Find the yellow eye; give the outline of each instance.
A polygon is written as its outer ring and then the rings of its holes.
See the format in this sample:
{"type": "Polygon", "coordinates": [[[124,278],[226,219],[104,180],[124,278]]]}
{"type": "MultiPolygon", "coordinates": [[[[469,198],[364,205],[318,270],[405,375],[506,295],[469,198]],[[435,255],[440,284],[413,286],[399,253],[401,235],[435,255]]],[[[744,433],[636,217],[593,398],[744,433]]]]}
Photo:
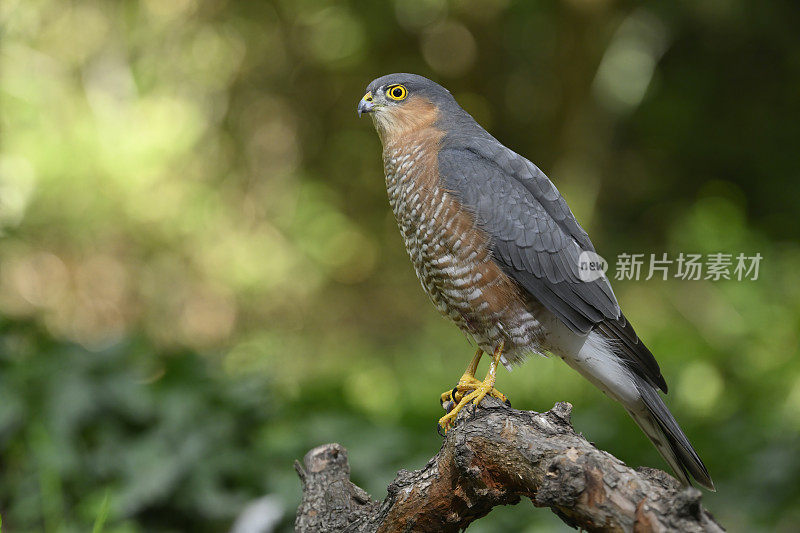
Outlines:
{"type": "Polygon", "coordinates": [[[408,93],[406,88],[402,85],[395,85],[387,88],[386,94],[390,99],[398,101],[402,100],[406,97],[408,93]]]}

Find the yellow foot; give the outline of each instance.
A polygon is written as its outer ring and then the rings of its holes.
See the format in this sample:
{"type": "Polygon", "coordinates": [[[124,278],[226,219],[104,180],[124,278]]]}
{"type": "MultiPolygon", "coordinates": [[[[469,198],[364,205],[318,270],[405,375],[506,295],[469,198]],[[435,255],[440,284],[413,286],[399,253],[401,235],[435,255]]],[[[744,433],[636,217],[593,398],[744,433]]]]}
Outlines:
{"type": "Polygon", "coordinates": [[[510,407],[511,404],[507,397],[491,385],[473,378],[474,382],[465,383],[463,380],[451,391],[446,392],[442,394],[442,405],[445,406],[449,402],[452,407],[449,412],[439,419],[438,424],[440,431],[446,432],[454,422],[461,409],[471,402],[476,406],[480,404],[484,397],[488,395],[498,399],[510,407]]]}
{"type": "Polygon", "coordinates": [[[510,402],[505,395],[494,388],[496,370],[503,348],[502,343],[495,351],[489,370],[484,381],[477,380],[474,376],[474,372],[480,357],[480,350],[476,355],[472,363],[453,390],[443,393],[440,398],[441,405],[449,412],[438,420],[439,431],[447,431],[456,418],[461,409],[471,401],[476,407],[486,395],[494,397],[510,406],[510,402]]]}
{"type": "MultiPolygon", "coordinates": [[[[461,378],[456,386],[451,390],[443,392],[440,396],[440,403],[448,412],[457,405],[461,403],[464,397],[469,394],[480,389],[485,383],[472,376],[465,375],[461,378]]],[[[496,389],[492,387],[487,394],[500,400],[510,406],[510,402],[506,396],[496,389]]]]}

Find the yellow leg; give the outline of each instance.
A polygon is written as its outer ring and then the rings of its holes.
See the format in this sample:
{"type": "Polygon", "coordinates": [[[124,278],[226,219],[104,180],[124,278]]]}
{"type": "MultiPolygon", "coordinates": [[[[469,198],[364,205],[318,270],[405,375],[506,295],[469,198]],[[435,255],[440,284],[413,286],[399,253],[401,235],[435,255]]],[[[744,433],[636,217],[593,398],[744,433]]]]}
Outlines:
{"type": "Polygon", "coordinates": [[[457,403],[463,396],[463,392],[475,390],[479,386],[481,382],[474,377],[479,363],[482,357],[483,353],[482,349],[478,348],[470,363],[464,372],[455,388],[449,391],[442,393],[440,397],[440,402],[443,406],[445,402],[451,401],[457,403]]]}
{"type": "Polygon", "coordinates": [[[496,377],[496,372],[504,346],[503,341],[494,351],[493,358],[486,376],[482,383],[473,377],[483,352],[478,351],[454,390],[443,394],[441,398],[442,403],[453,400],[456,404],[446,415],[439,419],[439,427],[446,432],[450,425],[455,419],[459,411],[471,401],[476,407],[487,394],[499,399],[504,402],[509,403],[505,396],[494,388],[496,377]],[[467,395],[463,394],[470,391],[467,395]]]}

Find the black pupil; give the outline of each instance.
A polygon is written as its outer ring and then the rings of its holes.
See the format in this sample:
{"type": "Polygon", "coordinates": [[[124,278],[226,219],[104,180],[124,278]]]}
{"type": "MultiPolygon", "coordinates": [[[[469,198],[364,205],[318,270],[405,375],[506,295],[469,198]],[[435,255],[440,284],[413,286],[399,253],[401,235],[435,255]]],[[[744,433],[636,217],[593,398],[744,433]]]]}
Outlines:
{"type": "Polygon", "coordinates": [[[398,88],[394,88],[392,92],[394,97],[398,98],[402,96],[403,92],[401,88],[397,87],[398,88]]]}

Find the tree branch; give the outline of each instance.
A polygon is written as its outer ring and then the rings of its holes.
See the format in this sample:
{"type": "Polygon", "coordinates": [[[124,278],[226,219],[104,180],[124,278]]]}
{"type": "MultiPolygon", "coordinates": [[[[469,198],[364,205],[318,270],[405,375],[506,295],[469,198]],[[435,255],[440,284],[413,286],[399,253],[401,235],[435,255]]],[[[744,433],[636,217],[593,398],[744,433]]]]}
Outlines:
{"type": "Polygon", "coordinates": [[[522,497],[529,498],[536,507],[548,507],[568,525],[590,531],[660,532],[665,531],[698,532],[720,532],[724,530],[700,504],[701,492],[694,488],[685,488],[665,472],[648,468],[631,469],[618,459],[596,448],[572,428],[570,420],[571,404],[559,403],[546,413],[513,410],[492,397],[486,397],[479,408],[465,408],[458,416],[456,426],[448,432],[440,450],[422,469],[411,472],[402,469],[388,488],[388,495],[383,502],[373,501],[366,492],[349,481],[350,471],[346,450],[340,444],[328,444],[312,449],[304,458],[305,470],[296,461],[295,466],[303,484],[303,499],[298,509],[295,526],[299,532],[456,532],[489,513],[494,506],[517,504],[522,497]]]}

